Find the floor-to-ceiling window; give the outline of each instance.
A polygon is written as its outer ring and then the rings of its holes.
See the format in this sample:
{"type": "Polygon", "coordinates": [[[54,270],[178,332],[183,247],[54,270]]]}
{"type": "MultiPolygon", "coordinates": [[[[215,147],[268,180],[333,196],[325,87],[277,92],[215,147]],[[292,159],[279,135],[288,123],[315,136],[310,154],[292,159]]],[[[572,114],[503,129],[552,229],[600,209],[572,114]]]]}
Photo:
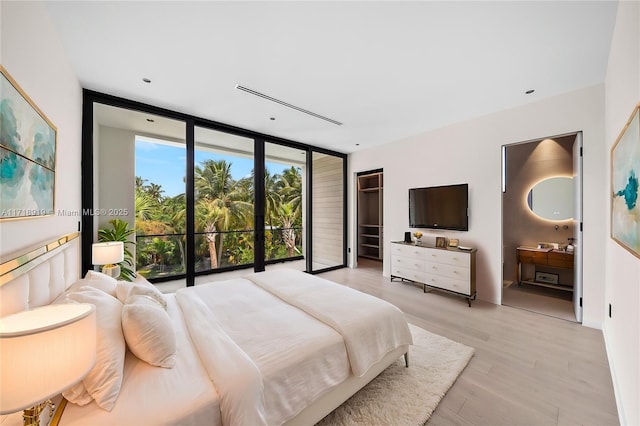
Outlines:
{"type": "MultiPolygon", "coordinates": [[[[244,130],[170,111],[85,90],[85,104],[83,128],[83,207],[87,212],[98,207],[123,207],[124,219],[135,232],[133,254],[134,269],[154,282],[187,277],[187,285],[193,284],[195,275],[252,267],[259,271],[270,265],[294,261],[290,267],[313,272],[346,265],[345,238],[346,233],[345,192],[346,155],[244,130]],[[127,148],[102,141],[103,135],[127,134],[127,148]]],[[[90,248],[99,228],[107,226],[107,219],[83,216],[83,268],[91,268],[90,248]]]]}
{"type": "Polygon", "coordinates": [[[196,126],[195,131],[194,184],[195,214],[195,271],[199,273],[228,267],[254,264],[254,139],[196,126]]]}
{"type": "Polygon", "coordinates": [[[93,203],[90,208],[84,210],[86,218],[92,219],[91,231],[94,236],[102,229],[113,231],[111,235],[130,233],[126,240],[125,267],[149,278],[159,278],[184,275],[186,270],[185,199],[185,177],[186,167],[185,122],[153,114],[96,103],[93,109],[93,158],[90,163],[93,167],[93,190],[90,194],[93,203]]]}
{"type": "Polygon", "coordinates": [[[312,237],[311,264],[310,271],[317,271],[342,265],[346,262],[344,249],[345,241],[345,195],[344,191],[345,175],[345,160],[340,157],[325,153],[313,152],[311,157],[312,163],[312,194],[311,201],[312,209],[311,232],[312,237]]]}
{"type": "Polygon", "coordinates": [[[186,200],[185,193],[186,149],[184,141],[173,141],[136,135],[135,142],[135,223],[136,236],[135,259],[137,272],[150,279],[182,275],[186,273],[186,200]]]}
{"type": "Polygon", "coordinates": [[[301,260],[288,265],[296,269],[305,270],[305,265],[302,259],[306,248],[304,234],[305,230],[306,208],[305,191],[306,181],[306,160],[307,150],[268,142],[265,145],[264,193],[265,225],[264,248],[264,258],[266,264],[272,264],[286,260],[301,260]]]}

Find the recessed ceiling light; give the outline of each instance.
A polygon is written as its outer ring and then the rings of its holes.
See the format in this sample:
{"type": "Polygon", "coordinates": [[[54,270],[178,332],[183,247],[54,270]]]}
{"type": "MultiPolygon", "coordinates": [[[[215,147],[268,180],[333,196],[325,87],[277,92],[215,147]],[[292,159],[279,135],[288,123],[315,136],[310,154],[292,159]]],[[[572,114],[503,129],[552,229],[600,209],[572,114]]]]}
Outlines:
{"type": "Polygon", "coordinates": [[[142,81],[146,83],[151,83],[151,80],[148,78],[143,78],[142,81]]]}
{"type": "Polygon", "coordinates": [[[534,89],[530,89],[526,91],[525,94],[528,94],[526,95],[534,93],[535,90],[534,89]]]}
{"type": "Polygon", "coordinates": [[[150,118],[147,118],[146,121],[151,123],[155,122],[155,120],[150,118]]]}

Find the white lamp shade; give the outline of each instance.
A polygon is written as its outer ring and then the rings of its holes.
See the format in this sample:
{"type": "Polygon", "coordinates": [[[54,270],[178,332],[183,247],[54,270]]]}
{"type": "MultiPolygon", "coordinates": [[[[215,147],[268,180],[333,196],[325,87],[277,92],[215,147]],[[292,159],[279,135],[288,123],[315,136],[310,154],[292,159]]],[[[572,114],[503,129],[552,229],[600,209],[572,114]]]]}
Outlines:
{"type": "Polygon", "coordinates": [[[123,242],[103,242],[101,243],[94,243],[92,246],[92,264],[97,265],[115,264],[124,261],[124,246],[123,242]]]}
{"type": "Polygon", "coordinates": [[[28,408],[58,394],[77,383],[94,367],[96,359],[96,312],[93,304],[59,304],[37,308],[0,318],[0,414],[7,414],[28,408]]]}

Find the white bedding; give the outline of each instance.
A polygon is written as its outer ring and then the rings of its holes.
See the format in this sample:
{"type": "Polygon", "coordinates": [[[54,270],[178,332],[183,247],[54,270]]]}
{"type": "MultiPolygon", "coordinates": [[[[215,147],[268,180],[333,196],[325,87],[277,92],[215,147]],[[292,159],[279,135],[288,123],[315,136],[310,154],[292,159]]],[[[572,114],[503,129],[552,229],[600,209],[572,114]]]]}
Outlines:
{"type": "Polygon", "coordinates": [[[344,339],[353,373],[359,377],[388,353],[400,346],[412,344],[412,337],[403,314],[397,307],[385,301],[331,281],[293,270],[270,271],[248,275],[246,278],[292,305],[297,307],[338,331],[344,339]]]}
{"type": "Polygon", "coordinates": [[[166,296],[168,304],[168,312],[176,331],[177,345],[176,364],[174,368],[169,369],[151,366],[127,351],[125,362],[123,384],[114,408],[110,413],[98,407],[95,402],[82,406],[68,404],[59,424],[63,426],[82,426],[117,425],[121,426],[160,425],[176,424],[188,426],[203,425],[203,419],[211,419],[205,423],[211,425],[222,425],[221,420],[218,395],[205,370],[192,343],[179,306],[173,294],[166,296]]]}
{"type": "Polygon", "coordinates": [[[202,285],[178,292],[177,297],[183,307],[190,306],[186,314],[189,330],[214,383],[221,394],[221,409],[224,424],[240,425],[281,424],[294,416],[321,394],[346,379],[350,372],[348,359],[342,337],[336,331],[293,306],[283,304],[281,300],[245,279],[234,280],[202,285]],[[219,338],[213,346],[210,338],[213,334],[219,338]],[[238,354],[239,348],[246,356],[238,354]],[[222,346],[230,341],[230,346],[222,346]]]}
{"type": "Polygon", "coordinates": [[[201,285],[180,290],[174,295],[167,295],[169,315],[175,327],[178,349],[175,368],[169,369],[150,366],[127,351],[122,389],[112,413],[102,410],[93,403],[83,407],[68,404],[60,425],[137,425],[141,424],[218,425],[279,425],[291,419],[319,398],[335,389],[348,378],[360,375],[394,349],[411,344],[411,334],[401,311],[384,301],[337,284],[296,271],[280,270],[272,273],[251,274],[245,278],[201,285]]]}

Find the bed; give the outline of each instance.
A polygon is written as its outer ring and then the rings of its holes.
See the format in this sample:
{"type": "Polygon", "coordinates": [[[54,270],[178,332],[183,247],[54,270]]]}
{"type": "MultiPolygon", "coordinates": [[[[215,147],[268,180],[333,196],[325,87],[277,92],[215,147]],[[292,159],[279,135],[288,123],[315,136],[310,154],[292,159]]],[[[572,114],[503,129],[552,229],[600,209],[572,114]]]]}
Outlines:
{"type": "MultiPolygon", "coordinates": [[[[110,306],[122,305],[122,327],[126,338],[128,327],[125,312],[135,312],[136,300],[151,305],[148,299],[155,297],[171,332],[164,330],[160,336],[174,336],[146,349],[153,351],[164,346],[173,347],[154,366],[135,345],[108,344],[117,359],[122,349],[122,365],[119,385],[109,396],[106,410],[101,398],[67,404],[59,425],[166,424],[194,425],[283,424],[315,424],[404,354],[408,367],[408,349],[413,340],[402,311],[387,302],[315,276],[292,270],[280,270],[249,274],[244,277],[182,289],[173,294],[155,296],[150,288],[135,295],[130,289],[124,304],[118,302],[121,288],[132,288],[130,284],[117,283],[111,295],[97,280],[104,279],[94,273],[81,279],[78,269],[78,238],[65,236],[52,248],[19,266],[5,262],[0,289],[0,316],[52,303],[84,302],[97,295],[110,306]]],[[[100,315],[101,302],[97,302],[99,328],[103,322],[100,315]]],[[[139,289],[148,284],[141,280],[132,287],[139,289]]]]}

